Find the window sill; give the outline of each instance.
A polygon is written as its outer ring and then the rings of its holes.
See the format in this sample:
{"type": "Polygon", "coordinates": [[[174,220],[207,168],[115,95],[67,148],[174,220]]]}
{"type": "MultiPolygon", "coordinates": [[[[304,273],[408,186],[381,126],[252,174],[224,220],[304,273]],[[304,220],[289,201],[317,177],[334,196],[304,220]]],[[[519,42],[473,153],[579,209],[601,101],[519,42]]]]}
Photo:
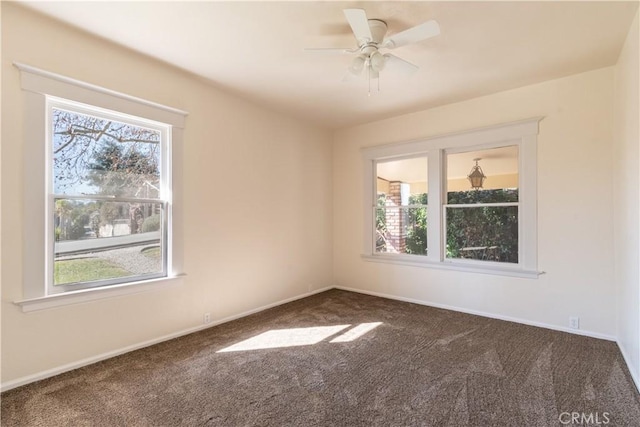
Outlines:
{"type": "Polygon", "coordinates": [[[182,284],[184,275],[178,275],[178,276],[142,281],[96,288],[86,289],[34,298],[13,302],[17,305],[21,307],[23,312],[28,312],[93,301],[102,299],[148,291],[182,284]]]}
{"type": "Polygon", "coordinates": [[[420,256],[412,255],[402,255],[362,254],[361,257],[366,261],[421,267],[475,273],[526,278],[537,279],[539,275],[544,274],[544,272],[528,270],[525,270],[518,267],[514,267],[490,265],[482,265],[474,263],[454,262],[449,261],[439,262],[430,261],[420,256]]]}

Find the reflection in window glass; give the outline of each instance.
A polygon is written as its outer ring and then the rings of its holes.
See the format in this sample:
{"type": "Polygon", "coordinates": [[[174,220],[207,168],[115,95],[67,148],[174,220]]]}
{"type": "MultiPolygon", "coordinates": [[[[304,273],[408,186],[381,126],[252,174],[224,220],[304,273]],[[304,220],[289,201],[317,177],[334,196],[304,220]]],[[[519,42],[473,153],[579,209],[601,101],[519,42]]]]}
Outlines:
{"type": "Polygon", "coordinates": [[[376,252],[381,253],[402,253],[420,255],[427,255],[427,206],[428,202],[427,163],[427,157],[414,158],[382,162],[378,162],[376,166],[377,186],[377,203],[375,212],[376,228],[375,232],[376,252]]]}

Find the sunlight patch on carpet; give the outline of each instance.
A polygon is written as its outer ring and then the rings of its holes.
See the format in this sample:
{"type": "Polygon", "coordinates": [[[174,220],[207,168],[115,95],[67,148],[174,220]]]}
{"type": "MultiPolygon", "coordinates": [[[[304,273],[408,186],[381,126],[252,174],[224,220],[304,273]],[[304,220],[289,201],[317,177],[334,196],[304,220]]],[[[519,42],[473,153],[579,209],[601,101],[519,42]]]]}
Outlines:
{"type": "Polygon", "coordinates": [[[271,330],[258,335],[218,351],[218,353],[225,352],[244,351],[251,350],[275,348],[299,346],[310,345],[315,344],[349,327],[351,325],[337,325],[335,326],[328,326],[271,330]]]}
{"type": "MultiPolygon", "coordinates": [[[[311,345],[316,344],[352,326],[348,324],[346,325],[325,326],[272,330],[268,331],[220,350],[216,353],[219,353],[289,347],[311,345]]],[[[361,323],[330,341],[332,343],[349,342],[361,337],[383,323],[381,322],[374,322],[370,323],[361,323]]]]}
{"type": "Polygon", "coordinates": [[[337,337],[330,341],[331,343],[344,342],[349,342],[359,338],[377,327],[383,323],[381,322],[372,322],[370,323],[362,323],[355,327],[349,330],[337,337]]]}

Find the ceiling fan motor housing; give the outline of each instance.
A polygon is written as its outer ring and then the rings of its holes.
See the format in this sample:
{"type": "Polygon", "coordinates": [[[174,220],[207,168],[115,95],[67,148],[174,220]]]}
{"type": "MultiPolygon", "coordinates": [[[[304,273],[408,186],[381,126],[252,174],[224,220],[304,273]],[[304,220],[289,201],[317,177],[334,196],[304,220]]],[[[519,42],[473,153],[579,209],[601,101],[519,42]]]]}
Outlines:
{"type": "Polygon", "coordinates": [[[368,22],[372,37],[371,43],[372,42],[376,44],[381,44],[383,40],[388,28],[386,22],[376,19],[369,19],[368,22]]]}
{"type": "Polygon", "coordinates": [[[384,58],[382,54],[379,53],[379,46],[382,42],[387,31],[387,25],[384,21],[376,19],[369,19],[368,22],[371,34],[371,40],[362,40],[359,47],[362,54],[354,60],[350,69],[353,74],[358,74],[362,69],[360,61],[365,60],[367,64],[363,64],[369,67],[376,73],[380,71],[384,68],[386,58],[384,58]]]}

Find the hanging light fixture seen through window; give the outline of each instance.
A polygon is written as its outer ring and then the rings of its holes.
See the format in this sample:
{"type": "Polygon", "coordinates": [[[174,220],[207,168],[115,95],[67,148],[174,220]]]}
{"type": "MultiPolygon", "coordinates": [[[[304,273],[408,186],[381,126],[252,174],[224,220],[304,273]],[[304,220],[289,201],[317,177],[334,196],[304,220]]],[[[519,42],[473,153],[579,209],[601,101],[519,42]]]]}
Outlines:
{"type": "Polygon", "coordinates": [[[473,189],[478,190],[482,188],[484,181],[486,177],[478,163],[481,158],[474,158],[475,163],[468,177],[470,182],[473,189]]]}

